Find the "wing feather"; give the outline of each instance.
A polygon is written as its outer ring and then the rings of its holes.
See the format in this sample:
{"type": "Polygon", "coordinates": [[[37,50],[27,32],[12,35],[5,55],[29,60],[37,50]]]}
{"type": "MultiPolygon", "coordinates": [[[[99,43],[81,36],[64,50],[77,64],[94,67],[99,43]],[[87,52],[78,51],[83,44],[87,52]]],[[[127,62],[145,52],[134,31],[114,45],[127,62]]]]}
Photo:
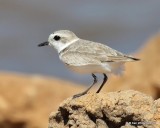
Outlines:
{"type": "Polygon", "coordinates": [[[98,43],[85,40],[79,39],[79,40],[72,44],[70,46],[63,50],[63,53],[61,53],[60,58],[61,60],[66,62],[71,65],[76,65],[93,64],[99,64],[105,62],[119,62],[132,61],[136,59],[121,53],[105,45],[98,43]]]}
{"type": "Polygon", "coordinates": [[[60,59],[65,63],[68,65],[80,66],[81,65],[91,65],[95,64],[93,65],[97,64],[97,65],[102,63],[97,59],[93,58],[92,55],[88,54],[90,55],[87,55],[83,53],[75,52],[70,52],[72,51],[65,53],[60,56],[60,59]]]}

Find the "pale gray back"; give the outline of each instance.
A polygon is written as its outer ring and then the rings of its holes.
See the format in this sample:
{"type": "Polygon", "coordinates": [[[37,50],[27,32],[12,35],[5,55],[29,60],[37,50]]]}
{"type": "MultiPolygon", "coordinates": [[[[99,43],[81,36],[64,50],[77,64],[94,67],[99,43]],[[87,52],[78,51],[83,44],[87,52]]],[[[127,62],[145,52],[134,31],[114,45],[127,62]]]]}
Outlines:
{"type": "Polygon", "coordinates": [[[74,43],[70,45],[62,51],[60,53],[60,59],[64,62],[69,65],[79,66],[82,65],[86,65],[90,64],[95,65],[107,62],[113,63],[111,62],[121,62],[130,61],[131,59],[131,57],[125,55],[120,52],[117,51],[105,45],[98,43],[86,40],[79,39],[79,40],[74,43]]]}

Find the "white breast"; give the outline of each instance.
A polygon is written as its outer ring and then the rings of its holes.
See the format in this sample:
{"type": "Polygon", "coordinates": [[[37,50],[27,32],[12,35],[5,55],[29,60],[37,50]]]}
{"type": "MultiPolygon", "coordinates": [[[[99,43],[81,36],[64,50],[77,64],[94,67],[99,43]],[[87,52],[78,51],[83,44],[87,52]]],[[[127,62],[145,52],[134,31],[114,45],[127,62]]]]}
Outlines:
{"type": "Polygon", "coordinates": [[[123,63],[117,63],[111,62],[113,63],[104,63],[100,65],[89,65],[73,66],[67,65],[67,67],[76,72],[81,73],[87,74],[96,73],[104,73],[108,74],[112,73],[117,74],[121,74],[124,68],[123,63]]]}

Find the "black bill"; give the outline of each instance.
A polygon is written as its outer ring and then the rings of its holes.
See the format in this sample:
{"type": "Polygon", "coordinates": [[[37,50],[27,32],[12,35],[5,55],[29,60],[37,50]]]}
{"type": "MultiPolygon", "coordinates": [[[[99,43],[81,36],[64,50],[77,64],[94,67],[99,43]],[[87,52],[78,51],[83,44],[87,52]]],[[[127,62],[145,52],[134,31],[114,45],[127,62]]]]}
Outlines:
{"type": "Polygon", "coordinates": [[[46,46],[49,45],[49,42],[48,41],[38,44],[38,47],[46,46]]]}

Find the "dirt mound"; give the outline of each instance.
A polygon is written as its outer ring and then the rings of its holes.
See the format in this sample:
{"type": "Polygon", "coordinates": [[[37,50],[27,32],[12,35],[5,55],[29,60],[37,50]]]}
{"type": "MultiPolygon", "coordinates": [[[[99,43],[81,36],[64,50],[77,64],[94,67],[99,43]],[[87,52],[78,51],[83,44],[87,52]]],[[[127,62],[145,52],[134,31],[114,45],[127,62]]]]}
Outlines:
{"type": "Polygon", "coordinates": [[[99,94],[94,93],[88,94],[81,97],[77,98],[74,99],[70,98],[66,100],[60,105],[58,110],[56,113],[52,113],[50,116],[49,121],[49,128],[124,128],[129,127],[136,128],[137,126],[141,126],[141,128],[159,128],[160,126],[160,119],[159,117],[160,113],[159,108],[160,110],[160,100],[155,101],[150,97],[141,93],[135,91],[129,90],[127,91],[117,92],[105,93],[107,94],[101,93],[97,93],[99,94]]]}

